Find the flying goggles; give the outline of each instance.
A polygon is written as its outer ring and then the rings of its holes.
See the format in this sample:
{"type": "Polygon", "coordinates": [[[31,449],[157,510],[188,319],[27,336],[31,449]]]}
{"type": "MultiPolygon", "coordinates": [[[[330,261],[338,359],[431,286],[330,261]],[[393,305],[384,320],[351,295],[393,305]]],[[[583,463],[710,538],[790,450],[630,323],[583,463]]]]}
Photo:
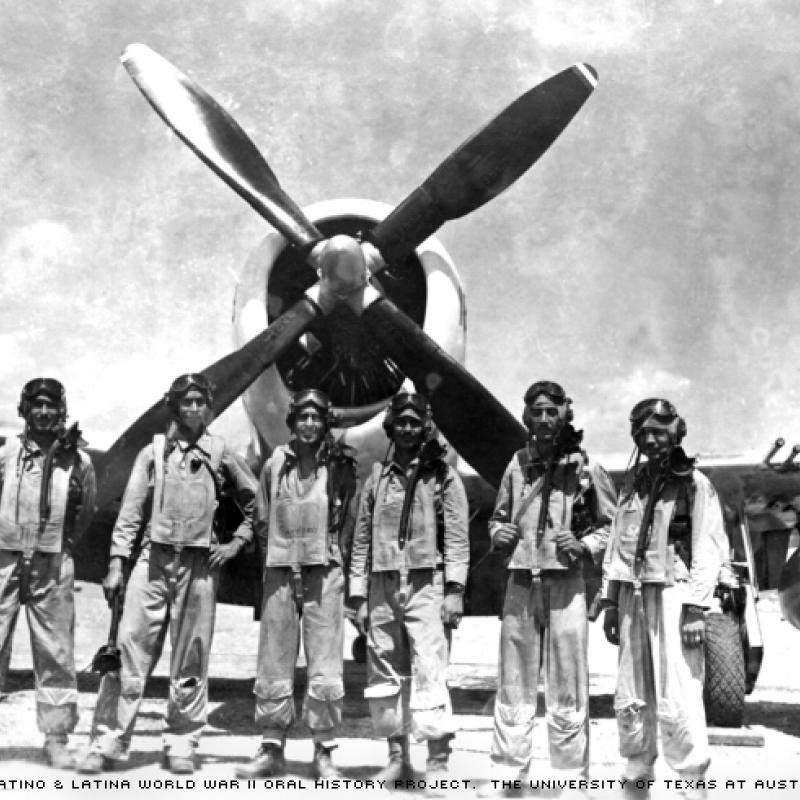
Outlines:
{"type": "Polygon", "coordinates": [[[569,400],[563,388],[558,384],[552,381],[537,381],[529,387],[525,393],[524,397],[524,401],[526,405],[533,403],[538,396],[544,395],[557,405],[562,405],[569,400]]]}
{"type": "Polygon", "coordinates": [[[43,395],[53,400],[58,403],[62,412],[66,414],[66,398],[65,389],[62,383],[56,379],[50,378],[38,377],[27,382],[24,386],[21,392],[18,408],[18,412],[21,417],[26,418],[30,410],[30,404],[38,395],[43,395]]]}
{"type": "Polygon", "coordinates": [[[172,397],[177,397],[182,396],[192,388],[195,388],[206,395],[210,395],[212,388],[211,384],[207,378],[201,373],[189,373],[180,376],[174,380],[169,389],[168,394],[172,397]]]}
{"type": "Polygon", "coordinates": [[[631,423],[631,435],[635,440],[641,432],[649,428],[653,428],[668,431],[675,442],[679,443],[686,433],[685,421],[679,415],[676,408],[670,401],[660,398],[648,398],[637,403],[630,412],[629,419],[631,423]]]}
{"type": "Polygon", "coordinates": [[[405,410],[411,410],[424,419],[430,415],[430,407],[427,398],[423,395],[415,393],[408,393],[404,392],[396,395],[392,398],[391,405],[391,412],[393,417],[397,417],[405,410]]]}
{"type": "Polygon", "coordinates": [[[37,396],[43,394],[59,402],[63,402],[65,398],[65,390],[60,381],[50,378],[44,378],[40,377],[28,381],[24,386],[21,393],[22,399],[31,400],[37,396]]]}
{"type": "Polygon", "coordinates": [[[331,401],[327,394],[319,390],[313,389],[305,389],[295,393],[290,402],[290,412],[295,412],[303,407],[311,405],[326,413],[330,411],[332,406],[331,401]]]}

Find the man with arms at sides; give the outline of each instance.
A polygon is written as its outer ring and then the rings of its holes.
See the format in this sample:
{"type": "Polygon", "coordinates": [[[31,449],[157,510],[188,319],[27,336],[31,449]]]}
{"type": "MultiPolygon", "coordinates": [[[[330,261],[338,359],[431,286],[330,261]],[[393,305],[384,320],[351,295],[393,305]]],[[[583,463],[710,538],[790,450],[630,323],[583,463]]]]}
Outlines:
{"type": "Polygon", "coordinates": [[[625,794],[637,796],[635,781],[653,779],[657,753],[657,731],[660,727],[665,760],[687,783],[686,798],[705,798],[704,780],[710,760],[703,701],[705,614],[712,605],[717,581],[730,555],[719,500],[712,485],[680,447],[687,426],[670,401],[651,397],[635,405],[630,415],[631,433],[638,452],[631,485],[625,489],[616,512],[604,564],[604,628],[607,639],[620,647],[615,705],[620,741],[620,753],[627,761],[622,777],[628,779],[625,794]],[[639,467],[639,456],[648,459],[639,467]]]}
{"type": "Polygon", "coordinates": [[[236,768],[237,777],[248,778],[275,776],[285,774],[285,737],[295,718],[294,677],[302,628],[308,678],[303,717],[314,742],[313,768],[316,778],[335,778],[340,774],[331,761],[341,720],[344,691],[343,673],[344,569],[355,522],[356,478],[354,453],[328,436],[333,419],[331,401],[326,394],[313,388],[294,393],[287,419],[292,438],[289,444],[277,447],[265,464],[260,477],[255,531],[265,557],[265,567],[257,669],[255,722],[262,730],[262,742],[253,760],[236,768]]]}
{"type": "Polygon", "coordinates": [[[463,613],[463,595],[469,563],[468,508],[464,486],[456,471],[443,460],[444,450],[435,439],[430,406],[424,395],[403,393],[394,396],[383,425],[393,444],[393,456],[375,464],[364,485],[354,537],[350,574],[350,599],[358,626],[367,628],[367,696],[375,731],[389,741],[389,764],[377,775],[393,789],[393,782],[413,776],[409,758],[409,732],[428,743],[426,778],[430,795],[430,784],[447,777],[448,761],[455,726],[446,679],[448,648],[443,625],[458,625],[463,613]]]}
{"type": "Polygon", "coordinates": [[[67,410],[64,386],[53,378],[35,378],[24,385],[17,412],[25,421],[24,434],[8,440],[0,449],[0,692],[9,667],[13,635],[20,605],[25,605],[30,634],[36,690],[37,725],[45,735],[44,756],[52,766],[63,769],[74,768],[74,760],[67,748],[68,734],[74,730],[78,717],[78,696],[74,658],[74,574],[72,550],[92,519],[96,490],[95,473],[88,455],[78,447],[83,444],[76,426],[65,430],[67,410]]]}

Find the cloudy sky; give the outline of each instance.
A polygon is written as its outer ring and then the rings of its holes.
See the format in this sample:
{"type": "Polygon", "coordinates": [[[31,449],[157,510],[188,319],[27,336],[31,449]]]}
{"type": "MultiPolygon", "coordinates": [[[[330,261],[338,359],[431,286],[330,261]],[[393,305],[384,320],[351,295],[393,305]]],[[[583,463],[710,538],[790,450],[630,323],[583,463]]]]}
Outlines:
{"type": "MultiPolygon", "coordinates": [[[[591,450],[607,454],[628,451],[626,413],[642,397],[660,393],[673,399],[689,421],[689,450],[720,453],[764,450],[776,434],[800,442],[799,282],[795,274],[800,221],[800,6],[791,0],[669,0],[480,1],[363,3],[342,0],[189,2],[100,0],[0,0],[0,121],[3,145],[0,151],[0,421],[14,425],[19,387],[34,374],[54,374],[67,384],[71,411],[94,446],[104,446],[158,396],[176,373],[203,367],[228,351],[235,277],[267,229],[265,223],[173,137],[140,96],[117,59],[126,43],[143,41],[196,79],[230,111],[262,150],[286,189],[300,204],[350,195],[394,203],[402,199],[455,145],[526,89],[576,61],[588,61],[601,75],[597,91],[553,148],[518,184],[487,206],[439,231],[466,285],[469,321],[467,366],[516,414],[525,388],[534,378],[551,377],[567,386],[591,450]]],[[[243,413],[235,408],[221,426],[233,433],[243,413]]]]}

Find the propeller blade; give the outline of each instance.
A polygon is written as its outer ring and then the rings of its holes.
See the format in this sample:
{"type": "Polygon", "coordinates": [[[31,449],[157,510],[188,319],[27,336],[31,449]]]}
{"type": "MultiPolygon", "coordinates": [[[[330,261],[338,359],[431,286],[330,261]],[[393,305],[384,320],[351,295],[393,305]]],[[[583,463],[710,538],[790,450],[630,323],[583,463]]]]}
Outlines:
{"type": "Polygon", "coordinates": [[[369,233],[368,237],[389,264],[401,264],[406,256],[447,221],[458,218],[476,209],[502,192],[528,170],[545,152],[565,128],[597,85],[597,73],[590,65],[579,63],[546,80],[517,99],[463,143],[440,164],[426,180],[369,233]]]}
{"type": "MultiPolygon", "coordinates": [[[[237,350],[227,355],[202,371],[214,387],[212,413],[215,418],[226,409],[303,333],[308,329],[321,312],[317,304],[306,296],[285,312],[266,329],[237,350]]],[[[168,421],[168,411],[162,399],[156,403],[127,429],[105,454],[103,469],[98,477],[99,491],[97,504],[99,508],[120,496],[124,490],[132,464],[138,452],[151,441],[154,434],[165,431],[168,421]]]]}
{"type": "Polygon", "coordinates": [[[121,62],[152,107],[187,146],[223,180],[294,245],[308,248],[324,237],[281,187],[276,176],[248,136],[230,115],[202,88],[165,59],[143,44],[130,44],[122,53],[121,62]]]}
{"type": "Polygon", "coordinates": [[[429,396],[436,424],[461,457],[495,488],[499,486],[504,471],[514,452],[525,444],[527,431],[482,384],[426,334],[391,301],[382,297],[375,300],[363,310],[362,319],[381,345],[418,389],[429,396]]]}

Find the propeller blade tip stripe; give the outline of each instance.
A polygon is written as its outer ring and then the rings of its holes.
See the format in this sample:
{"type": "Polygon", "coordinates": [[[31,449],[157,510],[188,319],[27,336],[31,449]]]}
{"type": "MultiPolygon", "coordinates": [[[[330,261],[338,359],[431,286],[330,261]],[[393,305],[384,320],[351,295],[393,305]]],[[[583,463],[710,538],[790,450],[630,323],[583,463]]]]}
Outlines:
{"type": "Polygon", "coordinates": [[[595,88],[598,82],[598,75],[595,69],[590,65],[581,62],[574,64],[574,68],[578,73],[589,85],[592,90],[595,88]]]}
{"type": "Polygon", "coordinates": [[[137,54],[140,56],[150,50],[146,45],[138,43],[133,43],[126,46],[123,50],[120,56],[120,61],[124,64],[132,59],[137,58],[137,54]]]}

